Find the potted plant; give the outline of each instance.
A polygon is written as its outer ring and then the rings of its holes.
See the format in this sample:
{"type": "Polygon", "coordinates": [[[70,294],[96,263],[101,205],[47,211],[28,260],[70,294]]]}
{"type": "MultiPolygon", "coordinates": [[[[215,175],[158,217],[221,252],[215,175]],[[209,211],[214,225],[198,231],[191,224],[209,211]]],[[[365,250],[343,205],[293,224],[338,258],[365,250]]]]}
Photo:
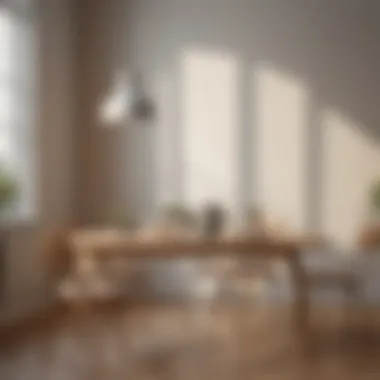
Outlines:
{"type": "Polygon", "coordinates": [[[161,215],[162,221],[175,224],[181,227],[188,228],[193,228],[196,224],[196,218],[194,214],[190,209],[183,205],[179,203],[168,203],[162,208],[161,215]]]}
{"type": "MultiPolygon", "coordinates": [[[[18,185],[14,177],[8,169],[4,166],[0,166],[0,217],[3,221],[11,209],[18,196],[19,190],[18,185]]],[[[3,285],[5,269],[5,238],[6,238],[4,230],[0,230],[0,294],[2,299],[4,286],[3,285]]]]}
{"type": "Polygon", "coordinates": [[[19,188],[17,182],[12,174],[10,170],[5,167],[0,165],[0,217],[4,217],[10,210],[16,201],[19,194],[19,188]]]}
{"type": "Polygon", "coordinates": [[[369,198],[370,214],[370,222],[365,225],[360,232],[359,239],[359,245],[363,248],[375,248],[380,246],[380,180],[375,181],[370,190],[369,198]]]}
{"type": "Polygon", "coordinates": [[[376,221],[380,221],[380,180],[377,180],[373,185],[371,189],[370,196],[370,203],[372,214],[376,221]]]}

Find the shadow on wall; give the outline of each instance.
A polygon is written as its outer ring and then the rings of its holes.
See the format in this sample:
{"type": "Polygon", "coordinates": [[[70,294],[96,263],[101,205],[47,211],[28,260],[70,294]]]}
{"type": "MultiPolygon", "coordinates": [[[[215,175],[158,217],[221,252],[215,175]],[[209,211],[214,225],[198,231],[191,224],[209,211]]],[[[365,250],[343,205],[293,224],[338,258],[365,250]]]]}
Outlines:
{"type": "Polygon", "coordinates": [[[148,77],[153,78],[152,87],[157,92],[160,114],[156,134],[157,149],[151,149],[150,165],[158,171],[140,202],[158,197],[157,202],[173,198],[196,204],[211,198],[221,201],[231,209],[239,211],[245,204],[260,203],[269,213],[283,217],[294,229],[326,232],[340,242],[351,242],[366,215],[368,191],[371,182],[380,175],[380,113],[377,101],[380,97],[380,48],[378,42],[379,29],[377,18],[380,8],[375,1],[336,0],[325,2],[315,0],[261,1],[197,0],[190,2],[144,0],[136,3],[133,15],[134,35],[131,54],[148,77]]]}

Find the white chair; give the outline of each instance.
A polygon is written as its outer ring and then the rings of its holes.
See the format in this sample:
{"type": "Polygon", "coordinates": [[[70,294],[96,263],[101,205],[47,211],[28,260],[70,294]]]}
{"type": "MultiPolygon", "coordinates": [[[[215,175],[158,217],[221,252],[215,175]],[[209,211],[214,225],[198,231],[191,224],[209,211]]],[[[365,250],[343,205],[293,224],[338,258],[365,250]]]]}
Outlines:
{"type": "Polygon", "coordinates": [[[222,299],[234,302],[238,302],[242,301],[249,304],[250,306],[257,305],[258,301],[262,301],[268,299],[271,285],[275,279],[275,261],[264,258],[254,258],[240,259],[242,260],[236,259],[235,264],[230,270],[225,273],[220,284],[220,294],[222,299]]]}
{"type": "Polygon", "coordinates": [[[323,307],[333,305],[335,310],[336,305],[340,303],[342,307],[343,326],[344,330],[348,327],[356,324],[356,310],[362,300],[363,280],[362,273],[362,261],[360,255],[354,252],[340,251],[327,248],[324,250],[305,252],[304,257],[304,261],[307,277],[307,285],[310,289],[311,301],[311,305],[318,305],[323,307]]]}
{"type": "Polygon", "coordinates": [[[87,308],[92,305],[117,301],[123,301],[130,292],[133,283],[137,277],[137,273],[136,268],[130,265],[127,261],[122,262],[114,262],[110,261],[105,264],[96,265],[91,256],[87,256],[85,251],[82,253],[81,249],[86,246],[87,239],[111,239],[120,232],[116,230],[103,231],[105,230],[86,230],[74,231],[76,230],[63,233],[54,234],[50,240],[49,249],[49,254],[53,277],[53,285],[57,298],[70,307],[81,308],[87,308]]]}
{"type": "Polygon", "coordinates": [[[333,296],[332,292],[337,291],[343,294],[349,299],[356,294],[361,282],[359,257],[355,253],[343,252],[336,250],[327,249],[325,250],[310,251],[304,253],[303,262],[307,275],[308,285],[311,286],[311,290],[331,292],[331,296],[333,296]]]}

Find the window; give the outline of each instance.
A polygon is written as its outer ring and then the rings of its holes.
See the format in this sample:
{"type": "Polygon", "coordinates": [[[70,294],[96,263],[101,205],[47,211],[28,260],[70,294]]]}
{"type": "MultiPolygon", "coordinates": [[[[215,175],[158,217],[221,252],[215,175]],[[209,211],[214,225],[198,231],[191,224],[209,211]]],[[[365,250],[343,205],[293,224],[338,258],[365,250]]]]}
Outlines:
{"type": "Polygon", "coordinates": [[[0,1],[0,164],[9,168],[16,179],[20,189],[19,200],[12,213],[23,218],[31,216],[34,212],[35,204],[35,193],[34,188],[35,176],[35,158],[34,160],[36,129],[36,78],[37,58],[36,31],[33,11],[30,0],[20,0],[5,2],[0,1]]]}

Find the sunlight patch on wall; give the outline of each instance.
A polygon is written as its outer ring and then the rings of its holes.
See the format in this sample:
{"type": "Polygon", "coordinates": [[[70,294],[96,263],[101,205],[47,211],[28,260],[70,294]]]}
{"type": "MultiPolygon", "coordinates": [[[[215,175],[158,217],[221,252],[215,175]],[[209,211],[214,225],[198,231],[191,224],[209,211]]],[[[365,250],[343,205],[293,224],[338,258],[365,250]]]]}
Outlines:
{"type": "Polygon", "coordinates": [[[231,210],[236,208],[238,193],[238,178],[239,174],[237,150],[240,130],[239,126],[238,71],[239,67],[236,58],[230,54],[195,49],[184,51],[181,57],[181,124],[183,128],[183,145],[184,163],[183,172],[185,200],[193,205],[198,205],[210,200],[219,202],[231,210]]]}
{"type": "Polygon", "coordinates": [[[364,220],[368,217],[369,190],[374,180],[380,178],[380,150],[378,144],[362,130],[360,125],[346,117],[336,110],[332,109],[327,109],[322,112],[323,140],[324,147],[322,193],[323,191],[322,206],[323,229],[325,233],[333,236],[339,244],[349,244],[354,243],[364,220]]]}
{"type": "Polygon", "coordinates": [[[252,86],[254,94],[253,119],[256,126],[256,132],[252,138],[257,139],[252,146],[257,146],[257,164],[258,178],[255,180],[259,202],[265,211],[270,217],[281,220],[293,230],[300,231],[305,230],[306,218],[306,193],[307,189],[305,175],[307,167],[307,125],[308,97],[304,84],[297,79],[269,65],[264,65],[254,69],[252,86]]]}
{"type": "Polygon", "coordinates": [[[173,77],[166,72],[161,72],[156,84],[156,91],[155,98],[157,102],[157,107],[160,111],[159,117],[154,128],[155,130],[157,149],[155,160],[156,180],[157,187],[155,197],[156,208],[161,205],[176,200],[179,195],[176,192],[176,184],[175,177],[176,175],[174,161],[176,159],[175,152],[177,142],[176,139],[176,133],[174,129],[180,127],[176,124],[175,113],[172,107],[177,107],[178,99],[175,99],[175,85],[173,77]]]}

